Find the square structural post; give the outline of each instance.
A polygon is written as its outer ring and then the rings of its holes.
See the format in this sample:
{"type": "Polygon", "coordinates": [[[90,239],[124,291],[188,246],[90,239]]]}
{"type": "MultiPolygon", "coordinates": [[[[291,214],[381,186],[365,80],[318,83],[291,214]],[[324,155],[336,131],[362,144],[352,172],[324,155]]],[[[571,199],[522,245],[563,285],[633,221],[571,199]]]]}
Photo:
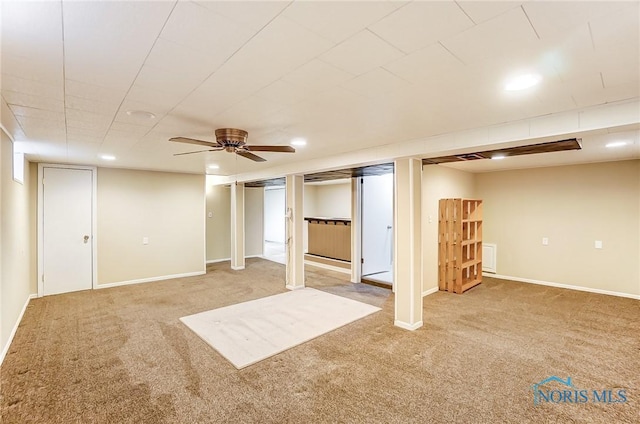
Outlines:
{"type": "Polygon", "coordinates": [[[394,325],[409,330],[415,330],[423,325],[422,288],[421,191],[422,163],[420,159],[401,159],[395,161],[395,169],[394,190],[395,196],[394,209],[395,244],[394,253],[395,300],[395,318],[394,325]]]}
{"type": "Polygon", "coordinates": [[[303,210],[303,189],[304,177],[301,175],[287,175],[286,180],[286,287],[291,290],[305,288],[303,232],[303,225],[304,221],[303,210]]]}
{"type": "Polygon", "coordinates": [[[244,193],[244,183],[236,183],[231,183],[231,268],[234,270],[241,270],[245,268],[245,241],[244,230],[245,226],[244,203],[245,198],[244,193]]]}

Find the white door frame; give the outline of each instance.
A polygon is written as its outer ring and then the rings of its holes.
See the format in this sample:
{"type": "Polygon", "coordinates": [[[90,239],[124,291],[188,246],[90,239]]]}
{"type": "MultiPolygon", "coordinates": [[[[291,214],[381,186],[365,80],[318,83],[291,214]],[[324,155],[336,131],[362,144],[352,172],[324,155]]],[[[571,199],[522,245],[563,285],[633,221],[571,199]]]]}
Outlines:
{"type": "Polygon", "coordinates": [[[91,219],[92,231],[92,276],[91,287],[95,290],[97,279],[97,195],[97,168],[94,166],[87,166],[38,163],[38,180],[37,222],[37,247],[38,251],[37,264],[38,297],[43,297],[44,293],[43,272],[43,258],[44,253],[43,232],[44,193],[43,186],[44,168],[57,168],[83,170],[87,170],[91,171],[92,179],[92,215],[91,219]]]}

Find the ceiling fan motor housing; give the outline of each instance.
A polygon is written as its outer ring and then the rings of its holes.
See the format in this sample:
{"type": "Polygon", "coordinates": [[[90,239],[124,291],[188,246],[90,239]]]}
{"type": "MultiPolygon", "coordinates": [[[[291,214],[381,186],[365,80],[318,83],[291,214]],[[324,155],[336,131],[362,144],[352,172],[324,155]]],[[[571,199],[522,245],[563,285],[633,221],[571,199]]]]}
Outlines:
{"type": "Polygon", "coordinates": [[[246,144],[248,135],[247,131],[239,129],[229,128],[223,128],[215,130],[215,134],[217,142],[221,145],[224,146],[227,151],[234,151],[234,147],[238,147],[242,146],[246,144]]]}

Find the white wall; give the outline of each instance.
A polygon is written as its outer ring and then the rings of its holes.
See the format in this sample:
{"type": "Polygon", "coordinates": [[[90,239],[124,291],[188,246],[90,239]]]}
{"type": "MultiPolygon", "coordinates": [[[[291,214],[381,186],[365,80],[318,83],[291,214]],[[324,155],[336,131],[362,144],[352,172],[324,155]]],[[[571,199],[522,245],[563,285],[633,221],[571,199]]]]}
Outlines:
{"type": "Polygon", "coordinates": [[[439,200],[443,198],[475,198],[475,178],[474,174],[436,165],[424,165],[422,176],[422,219],[423,283],[423,292],[438,287],[438,218],[439,200]]]}
{"type": "Polygon", "coordinates": [[[31,258],[32,253],[35,248],[32,244],[33,237],[32,212],[35,207],[30,201],[30,185],[34,183],[30,178],[29,163],[25,164],[25,177],[23,185],[13,180],[12,173],[13,148],[11,140],[0,129],[0,208],[1,212],[0,225],[0,363],[4,357],[14,330],[16,329],[24,307],[33,291],[31,289],[35,280],[31,258]]]}
{"type": "Polygon", "coordinates": [[[186,274],[205,272],[205,176],[199,175],[103,168],[99,168],[97,177],[98,285],[186,274]],[[148,237],[149,243],[143,246],[142,237],[148,237]]]}
{"type": "Polygon", "coordinates": [[[286,196],[284,188],[278,188],[276,189],[266,189],[264,193],[264,240],[281,243],[285,243],[285,196],[286,196]]]}

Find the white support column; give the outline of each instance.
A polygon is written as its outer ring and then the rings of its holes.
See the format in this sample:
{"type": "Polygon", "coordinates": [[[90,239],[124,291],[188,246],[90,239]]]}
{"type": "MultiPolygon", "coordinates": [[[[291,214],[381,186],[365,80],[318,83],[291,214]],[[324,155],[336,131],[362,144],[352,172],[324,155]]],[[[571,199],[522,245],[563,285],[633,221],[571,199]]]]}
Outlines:
{"type": "Polygon", "coordinates": [[[244,203],[245,199],[244,192],[244,183],[232,183],[231,186],[231,268],[234,270],[241,270],[245,268],[245,239],[244,232],[245,224],[244,203]]]}
{"type": "Polygon", "coordinates": [[[302,175],[286,175],[286,209],[287,213],[286,226],[286,287],[291,290],[305,288],[303,232],[303,225],[304,221],[303,210],[303,187],[304,179],[302,175]]]}
{"type": "Polygon", "coordinates": [[[351,281],[353,283],[361,283],[362,271],[361,261],[362,255],[361,236],[362,226],[361,213],[362,177],[353,177],[351,180],[351,281]]]}
{"type": "Polygon", "coordinates": [[[409,330],[415,330],[423,325],[422,290],[421,213],[421,191],[422,163],[420,159],[401,159],[395,161],[395,168],[394,191],[395,195],[394,210],[395,243],[394,254],[395,300],[395,318],[394,325],[409,330]]]}

